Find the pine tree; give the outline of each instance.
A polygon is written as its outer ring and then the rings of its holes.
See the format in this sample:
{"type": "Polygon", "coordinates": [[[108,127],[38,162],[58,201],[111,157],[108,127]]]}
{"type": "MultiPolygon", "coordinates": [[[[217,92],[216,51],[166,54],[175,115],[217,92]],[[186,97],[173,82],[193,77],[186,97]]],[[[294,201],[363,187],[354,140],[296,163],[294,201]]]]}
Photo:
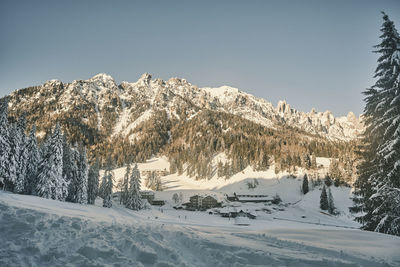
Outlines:
{"type": "Polygon", "coordinates": [[[107,160],[106,167],[102,181],[103,207],[111,208],[112,206],[112,198],[113,180],[112,163],[110,157],[108,157],[107,160]]]}
{"type": "Polygon", "coordinates": [[[363,229],[396,235],[400,235],[400,119],[400,38],[394,24],[384,12],[383,14],[383,24],[381,30],[381,43],[374,47],[380,55],[374,77],[378,78],[374,86],[364,91],[366,105],[364,111],[364,123],[366,127],[363,137],[363,142],[359,153],[362,161],[358,168],[359,177],[355,183],[355,190],[354,205],[351,209],[352,212],[362,212],[356,217],[357,221],[363,224],[363,229]]]}
{"type": "Polygon", "coordinates": [[[303,194],[307,194],[309,191],[308,177],[307,174],[305,174],[303,180],[302,186],[302,190],[303,194]]]}
{"type": "Polygon", "coordinates": [[[325,185],[324,185],[322,189],[322,191],[320,197],[320,208],[323,210],[328,210],[329,208],[329,204],[326,190],[325,185]]]}
{"type": "Polygon", "coordinates": [[[375,86],[381,88],[380,93],[382,95],[379,107],[384,107],[384,112],[377,122],[377,126],[385,129],[381,143],[378,148],[379,158],[378,166],[379,172],[372,180],[375,193],[370,197],[377,205],[373,213],[372,220],[373,224],[377,224],[374,230],[378,232],[386,233],[400,236],[400,37],[395,27],[393,22],[389,20],[388,16],[384,14],[383,36],[381,35],[383,42],[377,46],[378,50],[377,52],[382,54],[380,63],[383,65],[378,65],[378,73],[380,78],[375,86]]]}
{"type": "Polygon", "coordinates": [[[57,124],[55,129],[51,136],[46,142],[44,150],[44,154],[38,168],[38,182],[36,188],[38,196],[46,198],[64,201],[68,193],[68,183],[64,179],[62,174],[63,164],[62,157],[63,153],[62,146],[62,136],[59,124],[57,124]]]}
{"type": "Polygon", "coordinates": [[[131,176],[129,180],[129,190],[126,203],[126,207],[133,210],[140,210],[142,207],[142,203],[140,191],[140,172],[137,166],[137,164],[135,164],[132,170],[132,172],[131,176]]]}
{"type": "Polygon", "coordinates": [[[330,186],[332,185],[332,180],[329,175],[326,175],[324,181],[325,185],[329,187],[330,186]]]}
{"type": "Polygon", "coordinates": [[[79,153],[76,148],[71,147],[67,140],[65,134],[62,138],[63,156],[62,154],[63,164],[62,175],[65,181],[67,181],[69,185],[68,188],[68,195],[66,201],[70,202],[77,203],[77,199],[78,173],[78,169],[79,153]]]}
{"type": "Polygon", "coordinates": [[[335,186],[339,186],[342,182],[343,180],[343,176],[341,171],[339,167],[339,163],[338,160],[334,159],[333,158],[330,162],[329,169],[329,175],[332,179],[333,178],[335,186]]]}
{"type": "Polygon", "coordinates": [[[335,214],[336,208],[335,208],[333,196],[331,192],[331,188],[329,186],[328,191],[328,212],[331,214],[335,214]]]}
{"type": "Polygon", "coordinates": [[[120,204],[126,205],[129,189],[129,179],[131,171],[131,167],[130,164],[128,164],[126,170],[123,180],[122,184],[121,193],[120,204]]]}
{"type": "Polygon", "coordinates": [[[26,150],[28,153],[27,163],[26,170],[26,193],[28,194],[32,194],[36,195],[36,190],[35,186],[37,183],[37,171],[40,160],[40,156],[37,143],[36,134],[36,127],[37,126],[33,125],[29,136],[27,142],[26,146],[26,150]]]}
{"type": "Polygon", "coordinates": [[[19,119],[16,128],[16,135],[14,136],[14,140],[19,148],[18,149],[18,154],[16,155],[17,163],[16,175],[15,192],[20,193],[26,193],[27,189],[26,188],[26,174],[28,159],[27,142],[27,138],[25,134],[26,126],[26,119],[24,113],[19,119]]]}
{"type": "Polygon", "coordinates": [[[14,191],[17,179],[18,161],[18,157],[20,149],[20,144],[19,140],[18,135],[17,125],[15,123],[10,125],[9,130],[9,139],[8,141],[10,145],[9,159],[8,160],[9,163],[8,168],[9,166],[8,175],[8,187],[10,191],[14,191]]]}
{"type": "Polygon", "coordinates": [[[88,166],[86,154],[86,148],[82,146],[81,146],[79,151],[77,155],[79,156],[77,163],[77,167],[76,190],[76,195],[75,197],[76,203],[84,204],[85,203],[86,204],[88,200],[88,193],[87,195],[88,187],[88,166]]]}
{"type": "Polygon", "coordinates": [[[92,204],[93,205],[98,194],[99,186],[99,162],[97,159],[94,164],[90,166],[88,174],[88,204],[92,204]]]}
{"type": "Polygon", "coordinates": [[[8,189],[9,179],[10,161],[9,161],[11,150],[9,139],[9,125],[7,115],[8,117],[8,103],[6,99],[2,99],[4,100],[0,100],[0,184],[2,184],[3,189],[8,189]]]}

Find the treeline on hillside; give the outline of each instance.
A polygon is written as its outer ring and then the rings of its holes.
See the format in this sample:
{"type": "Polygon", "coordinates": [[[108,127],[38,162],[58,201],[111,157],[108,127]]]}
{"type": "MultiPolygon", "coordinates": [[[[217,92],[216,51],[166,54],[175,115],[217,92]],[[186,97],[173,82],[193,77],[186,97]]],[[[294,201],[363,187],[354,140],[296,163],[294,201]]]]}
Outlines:
{"type": "MultiPolygon", "coordinates": [[[[37,123],[38,131],[46,133],[58,121],[68,139],[73,144],[78,142],[87,148],[89,161],[98,159],[101,167],[105,167],[107,157],[111,157],[111,163],[114,168],[124,166],[132,162],[143,162],[155,155],[167,155],[171,164],[171,172],[181,173],[186,172],[191,176],[200,179],[211,178],[216,171],[218,176],[228,178],[250,165],[257,170],[265,170],[274,161],[276,172],[285,171],[293,172],[300,167],[313,170],[317,166],[309,164],[316,157],[327,157],[338,158],[338,164],[344,180],[351,181],[355,178],[349,172],[344,170],[354,169],[355,162],[351,153],[354,144],[343,142],[335,142],[305,133],[298,129],[283,126],[273,130],[235,115],[209,110],[201,110],[187,100],[182,99],[175,112],[180,119],[169,115],[162,107],[154,112],[151,118],[139,124],[125,136],[119,135],[110,136],[116,120],[117,115],[121,109],[120,102],[116,96],[111,95],[104,105],[103,109],[97,113],[95,105],[78,97],[79,93],[74,91],[70,92],[73,109],[56,113],[52,111],[62,109],[57,102],[59,95],[58,91],[64,90],[67,85],[54,85],[57,90],[55,98],[45,99],[47,94],[41,95],[40,87],[21,90],[14,96],[17,100],[22,97],[32,97],[37,94],[41,98],[38,105],[32,105],[38,109],[26,115],[30,125],[37,123]],[[225,153],[229,159],[225,162],[211,162],[218,153],[225,153]],[[25,96],[26,92],[34,92],[33,95],[25,96]],[[197,115],[189,119],[188,113],[197,115]],[[99,126],[98,115],[102,118],[99,126]],[[53,114],[51,118],[48,114],[53,114]]],[[[16,121],[23,111],[31,106],[15,109],[10,116],[10,121],[16,121]]],[[[140,112],[136,112],[129,119],[130,123],[139,117],[140,112]]],[[[148,107],[148,103],[141,107],[138,102],[138,110],[142,110],[148,107]]],[[[45,134],[39,142],[48,138],[45,134]]]]}
{"type": "MultiPolygon", "coordinates": [[[[287,170],[292,171],[299,167],[306,169],[317,169],[315,157],[328,157],[341,159],[342,151],[350,150],[347,143],[336,143],[317,138],[312,139],[297,132],[293,129],[287,129],[273,130],[237,116],[221,112],[203,111],[189,121],[181,122],[171,128],[171,134],[172,138],[163,151],[169,158],[171,164],[170,173],[176,172],[181,173],[186,170],[188,174],[199,179],[209,178],[213,176],[211,165],[214,157],[219,153],[224,153],[228,156],[228,160],[217,164],[217,176],[228,178],[234,174],[243,170],[248,166],[252,166],[256,170],[267,170],[273,159],[276,167],[276,172],[287,170]]],[[[339,175],[345,180],[346,175],[339,175]]]]}
{"type": "MultiPolygon", "coordinates": [[[[47,135],[40,145],[37,142],[35,125],[33,125],[28,136],[26,134],[26,119],[23,115],[14,122],[10,123],[7,118],[8,108],[8,102],[3,99],[0,103],[0,187],[5,190],[21,194],[34,195],[49,199],[84,204],[94,204],[97,195],[103,197],[103,207],[111,207],[112,203],[111,199],[113,184],[112,164],[110,158],[107,162],[105,174],[99,188],[99,163],[97,159],[89,166],[86,149],[83,145],[71,145],[63,134],[59,124],[51,131],[47,135]]],[[[132,185],[127,187],[124,203],[129,208],[137,210],[141,208],[140,183],[140,174],[136,165],[128,182],[132,185]]]]}
{"type": "Polygon", "coordinates": [[[166,155],[170,162],[170,173],[182,174],[185,170],[188,175],[199,179],[204,179],[212,177],[216,171],[218,176],[228,178],[249,166],[259,171],[268,169],[271,163],[275,162],[275,173],[282,171],[294,172],[299,167],[309,170],[317,170],[316,157],[323,157],[336,158],[334,176],[346,182],[350,182],[354,179],[352,171],[355,167],[355,157],[352,153],[355,142],[335,142],[309,135],[292,128],[288,129],[283,127],[278,130],[274,130],[237,116],[222,112],[208,111],[201,111],[194,117],[189,120],[179,120],[169,118],[165,110],[160,110],[148,120],[140,124],[130,132],[134,137],[130,139],[128,137],[116,136],[110,141],[96,145],[93,154],[104,162],[106,155],[110,153],[114,167],[121,167],[131,161],[142,162],[156,155],[166,155]],[[225,153],[228,158],[226,162],[218,162],[217,166],[213,166],[213,158],[220,153],[225,153]]]}

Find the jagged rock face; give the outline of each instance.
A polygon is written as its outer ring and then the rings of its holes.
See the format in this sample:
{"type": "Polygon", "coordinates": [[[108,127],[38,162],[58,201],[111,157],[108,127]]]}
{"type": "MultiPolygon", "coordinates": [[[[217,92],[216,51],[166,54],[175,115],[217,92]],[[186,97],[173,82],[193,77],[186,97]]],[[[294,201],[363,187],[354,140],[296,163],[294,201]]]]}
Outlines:
{"type": "MultiPolygon", "coordinates": [[[[10,114],[19,115],[23,112],[28,113],[28,120],[45,125],[48,118],[69,120],[73,118],[86,127],[93,134],[105,137],[123,136],[133,140],[132,133],[136,126],[161,110],[165,110],[171,120],[189,120],[200,111],[206,109],[230,113],[271,128],[275,128],[286,125],[292,127],[298,128],[308,133],[325,137],[331,140],[349,140],[354,138],[364,129],[359,119],[351,112],[345,117],[336,118],[329,111],[321,112],[312,111],[307,113],[298,111],[292,108],[284,101],[280,101],[276,107],[263,99],[258,98],[234,88],[227,86],[215,88],[199,88],[191,84],[184,79],[172,78],[167,81],[152,78],[150,74],[144,73],[137,82],[123,82],[117,85],[113,78],[106,74],[99,74],[87,80],[77,80],[67,84],[56,80],[49,81],[42,85],[15,91],[9,97],[10,114]]],[[[95,139],[88,143],[94,144],[95,139]]],[[[137,134],[133,137],[137,138],[137,134]]]]}

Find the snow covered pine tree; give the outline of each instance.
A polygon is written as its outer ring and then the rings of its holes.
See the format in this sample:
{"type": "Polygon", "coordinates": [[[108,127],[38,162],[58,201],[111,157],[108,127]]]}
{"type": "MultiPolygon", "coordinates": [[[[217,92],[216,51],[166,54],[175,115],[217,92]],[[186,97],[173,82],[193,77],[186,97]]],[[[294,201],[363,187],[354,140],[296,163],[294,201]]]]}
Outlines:
{"type": "Polygon", "coordinates": [[[58,123],[57,124],[54,131],[50,137],[46,141],[44,145],[45,147],[43,150],[44,154],[38,168],[38,182],[36,186],[37,194],[41,197],[64,201],[68,193],[68,185],[64,178],[62,174],[63,166],[63,157],[62,136],[60,127],[58,123]]]}
{"type": "Polygon", "coordinates": [[[95,200],[98,194],[99,186],[99,163],[97,159],[96,159],[95,163],[90,166],[88,173],[88,204],[94,204],[95,202],[95,200]]]}
{"type": "Polygon", "coordinates": [[[106,167],[102,181],[102,186],[101,184],[102,191],[103,203],[103,207],[111,208],[112,206],[112,198],[113,180],[113,176],[111,159],[112,158],[108,157],[106,165],[106,167]]]}
{"type": "Polygon", "coordinates": [[[77,178],[75,179],[76,185],[76,193],[75,197],[76,203],[85,204],[87,203],[88,199],[87,189],[88,187],[88,166],[86,152],[86,148],[82,146],[81,145],[77,154],[78,155],[77,162],[77,178]]]}
{"type": "Polygon", "coordinates": [[[126,203],[126,207],[133,210],[140,210],[142,207],[142,203],[140,191],[140,172],[138,168],[137,164],[135,164],[132,170],[132,173],[129,182],[129,189],[126,203]]]}
{"type": "Polygon", "coordinates": [[[16,180],[15,187],[14,191],[18,193],[26,193],[26,173],[28,156],[27,145],[27,138],[25,134],[26,126],[26,119],[24,113],[19,119],[16,125],[16,130],[14,138],[15,145],[18,146],[16,158],[17,165],[16,172],[16,180]]]}
{"type": "Polygon", "coordinates": [[[375,46],[377,50],[373,51],[380,54],[375,75],[378,79],[374,86],[364,91],[366,104],[364,115],[366,128],[363,138],[363,144],[361,148],[361,156],[362,162],[358,169],[359,176],[355,184],[355,192],[354,205],[350,210],[354,212],[363,212],[355,219],[363,225],[362,229],[396,235],[400,236],[400,37],[393,23],[385,13],[383,13],[383,24],[381,28],[381,43],[375,46]]]}
{"type": "Polygon", "coordinates": [[[8,104],[6,99],[0,101],[0,184],[2,185],[2,189],[5,190],[9,188],[12,181],[10,181],[9,176],[9,154],[11,150],[9,140],[9,125],[7,116],[8,112],[8,104]]]}
{"type": "Polygon", "coordinates": [[[36,190],[35,186],[37,183],[37,171],[40,160],[40,156],[36,137],[36,127],[37,126],[33,125],[27,141],[26,148],[28,155],[26,170],[26,194],[30,195],[31,194],[36,194],[36,190]]]}

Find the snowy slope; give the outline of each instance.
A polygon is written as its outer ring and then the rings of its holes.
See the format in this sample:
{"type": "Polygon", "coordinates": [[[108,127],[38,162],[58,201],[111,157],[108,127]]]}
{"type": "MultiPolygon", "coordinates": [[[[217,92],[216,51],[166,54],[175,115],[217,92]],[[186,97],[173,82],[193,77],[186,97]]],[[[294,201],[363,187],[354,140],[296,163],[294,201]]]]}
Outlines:
{"type": "Polygon", "coordinates": [[[336,228],[285,221],[266,221],[256,227],[250,226],[237,226],[230,220],[206,213],[155,209],[136,212],[124,209],[116,205],[110,209],[100,207],[61,202],[30,196],[17,195],[0,191],[0,266],[103,266],[107,265],[162,266],[321,266],[398,266],[400,262],[398,251],[400,241],[398,237],[351,229],[336,228]]]}
{"type": "MultiPolygon", "coordinates": [[[[349,227],[354,227],[358,228],[360,225],[354,221],[354,217],[349,212],[349,208],[353,204],[351,199],[352,195],[351,188],[345,187],[331,187],[335,205],[340,215],[334,216],[323,214],[319,208],[319,203],[322,186],[320,185],[314,187],[311,181],[309,182],[310,192],[304,196],[301,191],[302,179],[304,172],[300,169],[296,177],[291,176],[285,172],[275,174],[273,165],[266,171],[255,171],[249,166],[243,171],[233,176],[229,179],[214,177],[208,180],[196,180],[184,174],[180,175],[174,174],[160,177],[163,185],[164,191],[160,192],[155,192],[155,197],[165,201],[170,209],[175,205],[172,198],[175,193],[183,195],[183,203],[188,202],[190,197],[197,194],[202,195],[211,195],[219,201],[226,202],[226,195],[241,194],[252,194],[267,195],[271,197],[279,195],[283,202],[281,206],[269,206],[262,203],[233,204],[239,211],[240,209],[257,214],[259,220],[273,221],[276,218],[292,220],[313,224],[319,223],[349,227]],[[253,189],[249,189],[247,183],[254,181],[255,178],[258,183],[257,187],[253,189]]],[[[155,170],[168,170],[169,166],[168,162],[164,156],[160,158],[153,158],[144,163],[139,163],[138,167],[140,171],[155,170]]],[[[325,158],[317,158],[317,163],[324,167],[318,171],[321,173],[326,172],[329,166],[329,159],[325,158]]],[[[125,168],[121,168],[114,170],[116,181],[121,180],[125,173],[125,168]]],[[[252,227],[262,227],[263,223],[253,222],[252,227]]],[[[142,189],[149,190],[143,186],[145,177],[142,177],[142,189]]]]}

